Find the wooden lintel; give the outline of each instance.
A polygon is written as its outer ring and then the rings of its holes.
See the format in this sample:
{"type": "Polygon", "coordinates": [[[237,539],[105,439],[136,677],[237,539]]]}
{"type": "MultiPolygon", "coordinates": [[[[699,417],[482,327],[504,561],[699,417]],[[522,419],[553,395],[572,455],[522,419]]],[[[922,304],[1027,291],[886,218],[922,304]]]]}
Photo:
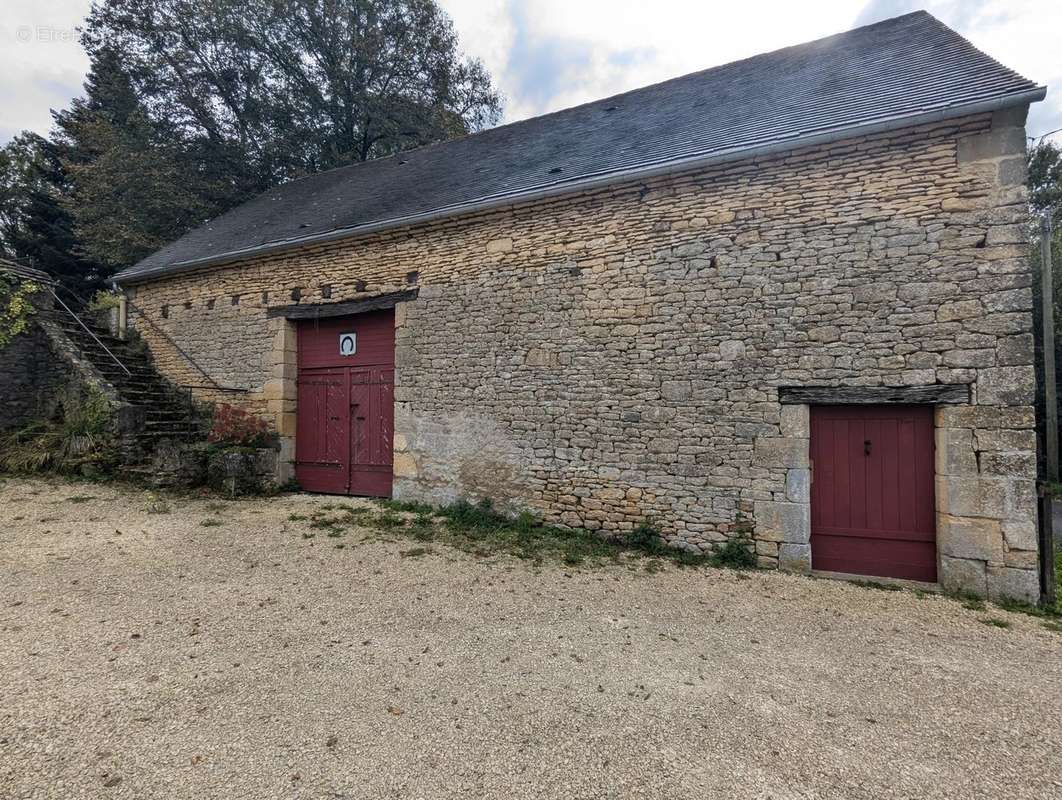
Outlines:
{"type": "Polygon", "coordinates": [[[304,319],[320,319],[343,316],[392,308],[398,303],[416,299],[418,292],[417,288],[378,295],[362,299],[320,304],[296,304],[268,309],[267,316],[271,318],[282,317],[295,320],[304,319]]]}
{"type": "Polygon", "coordinates": [[[783,387],[778,388],[780,404],[831,405],[866,404],[970,404],[970,388],[968,384],[941,384],[935,385],[900,387],[830,387],[821,386],[783,387]]]}

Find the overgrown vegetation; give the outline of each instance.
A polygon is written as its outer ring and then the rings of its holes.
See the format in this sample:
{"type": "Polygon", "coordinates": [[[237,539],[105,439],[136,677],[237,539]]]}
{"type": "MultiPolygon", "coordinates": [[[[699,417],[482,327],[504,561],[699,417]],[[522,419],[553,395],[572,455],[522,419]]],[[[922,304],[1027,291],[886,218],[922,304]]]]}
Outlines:
{"type": "Polygon", "coordinates": [[[0,470],[15,473],[39,473],[78,474],[92,478],[104,477],[112,473],[118,462],[117,446],[112,427],[112,409],[105,397],[96,390],[71,386],[66,388],[57,396],[52,412],[46,417],[0,437],[0,470]]]}
{"type": "MultiPolygon", "coordinates": [[[[748,569],[755,567],[755,558],[748,540],[744,537],[728,540],[712,556],[667,546],[660,534],[651,524],[644,523],[626,536],[607,538],[587,530],[570,530],[544,524],[532,514],[525,512],[513,518],[498,512],[488,499],[473,504],[463,499],[440,508],[421,503],[387,500],[376,501],[382,510],[374,513],[369,507],[329,503],[310,516],[308,527],[315,532],[324,532],[330,537],[342,537],[354,528],[374,528],[386,537],[408,537],[422,544],[403,553],[408,557],[425,555],[433,551],[423,544],[434,542],[451,546],[480,557],[511,555],[538,564],[554,560],[570,566],[614,563],[626,556],[647,559],[646,568],[652,572],[665,562],[688,566],[709,565],[748,569]]],[[[288,521],[302,521],[304,517],[293,513],[288,521]]],[[[311,538],[314,533],[302,532],[303,538],[311,538]]]]}
{"type": "Polygon", "coordinates": [[[29,280],[21,280],[7,273],[0,273],[0,351],[5,348],[19,335],[27,330],[30,317],[37,312],[31,298],[42,289],[38,284],[29,280]]]}

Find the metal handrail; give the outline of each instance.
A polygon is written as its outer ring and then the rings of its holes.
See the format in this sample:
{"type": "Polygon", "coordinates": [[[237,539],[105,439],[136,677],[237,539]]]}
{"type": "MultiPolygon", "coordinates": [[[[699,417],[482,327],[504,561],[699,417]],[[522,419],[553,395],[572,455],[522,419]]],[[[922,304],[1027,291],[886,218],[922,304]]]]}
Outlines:
{"type": "Polygon", "coordinates": [[[132,373],[102,341],[81,319],[59,296],[53,287],[49,287],[50,292],[54,298],[66,311],[95,341],[125,373],[131,377],[132,373]]]}
{"type": "Polygon", "coordinates": [[[205,388],[223,392],[250,393],[249,389],[238,387],[227,387],[220,384],[174,341],[172,337],[163,329],[145,312],[131,301],[127,299],[128,308],[136,313],[138,317],[143,319],[173,347],[187,362],[210,382],[211,386],[205,387],[183,384],[179,385],[188,388],[205,388]]]}

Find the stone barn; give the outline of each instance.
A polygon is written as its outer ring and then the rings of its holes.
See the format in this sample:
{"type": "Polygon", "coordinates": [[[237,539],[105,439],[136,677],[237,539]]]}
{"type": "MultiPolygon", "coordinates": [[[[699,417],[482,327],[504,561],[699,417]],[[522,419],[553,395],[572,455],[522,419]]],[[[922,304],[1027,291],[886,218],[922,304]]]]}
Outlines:
{"type": "Polygon", "coordinates": [[[1024,178],[1027,108],[1046,94],[923,11],[433,146],[292,181],[222,215],[117,275],[131,321],[166,376],[206,400],[239,404],[269,419],[282,437],[280,480],[295,477],[306,490],[442,502],[489,497],[502,509],[534,511],[550,523],[620,534],[648,520],[674,545],[705,552],[730,537],[747,535],[763,567],[894,577],[985,595],[1039,598],[1032,273],[1027,255],[1024,178]]]}

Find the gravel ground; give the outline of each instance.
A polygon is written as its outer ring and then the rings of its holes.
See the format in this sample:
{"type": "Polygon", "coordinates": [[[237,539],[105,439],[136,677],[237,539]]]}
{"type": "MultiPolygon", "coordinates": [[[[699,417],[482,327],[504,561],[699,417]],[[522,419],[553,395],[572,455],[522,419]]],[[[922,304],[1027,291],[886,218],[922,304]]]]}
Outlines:
{"type": "Polygon", "coordinates": [[[7,480],[0,490],[0,745],[0,796],[7,798],[438,798],[706,798],[1061,797],[1062,636],[1026,615],[967,610],[954,601],[785,575],[668,567],[652,574],[640,563],[600,568],[534,567],[508,558],[479,559],[439,545],[417,558],[409,541],[381,541],[377,534],[303,538],[307,523],[287,519],[330,502],[307,494],[229,503],[198,499],[172,499],[170,513],[150,513],[144,493],[94,485],[7,480]],[[1011,623],[1006,630],[981,623],[988,616],[1011,623]]]}

